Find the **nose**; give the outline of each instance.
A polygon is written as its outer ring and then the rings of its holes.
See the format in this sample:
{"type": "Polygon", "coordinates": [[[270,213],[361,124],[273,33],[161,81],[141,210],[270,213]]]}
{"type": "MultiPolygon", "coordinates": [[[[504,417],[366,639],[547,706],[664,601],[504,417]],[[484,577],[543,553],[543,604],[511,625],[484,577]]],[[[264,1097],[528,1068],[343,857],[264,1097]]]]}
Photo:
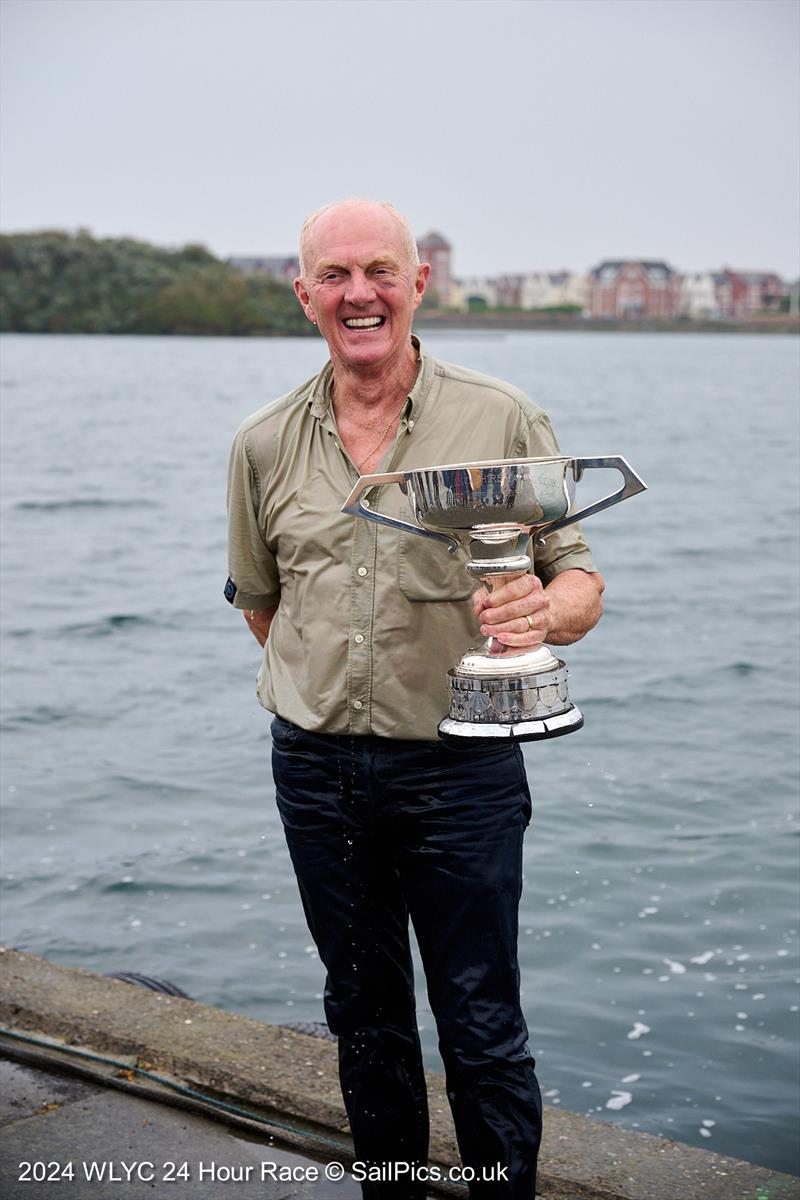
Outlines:
{"type": "Polygon", "coordinates": [[[367,275],[361,268],[354,268],[349,275],[345,292],[345,300],[356,306],[362,306],[369,303],[374,299],[375,293],[374,287],[367,275]]]}

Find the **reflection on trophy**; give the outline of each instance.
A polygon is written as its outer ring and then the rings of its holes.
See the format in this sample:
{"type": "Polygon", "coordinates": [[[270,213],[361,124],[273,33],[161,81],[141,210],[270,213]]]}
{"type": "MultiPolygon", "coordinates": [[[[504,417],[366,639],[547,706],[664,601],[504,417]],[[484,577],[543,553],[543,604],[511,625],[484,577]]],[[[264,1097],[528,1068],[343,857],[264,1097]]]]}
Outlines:
{"type": "MultiPolygon", "coordinates": [[[[465,569],[491,589],[493,579],[527,573],[533,562],[527,550],[530,536],[538,546],[553,532],[647,488],[623,457],[574,458],[561,456],[458,464],[361,476],[341,511],[438,541],[455,554],[461,543],[469,543],[470,560],[465,569]],[[624,477],[622,488],[580,510],[573,511],[576,484],[588,468],[614,468],[624,477]],[[371,488],[396,483],[408,497],[417,525],[385,515],[361,498],[371,488]]],[[[523,741],[559,736],[579,729],[584,724],[580,711],[569,699],[566,665],[544,645],[532,651],[501,646],[495,649],[492,640],[468,650],[449,672],[450,714],[438,726],[443,740],[464,746],[464,739],[488,741],[503,737],[523,741]]]]}

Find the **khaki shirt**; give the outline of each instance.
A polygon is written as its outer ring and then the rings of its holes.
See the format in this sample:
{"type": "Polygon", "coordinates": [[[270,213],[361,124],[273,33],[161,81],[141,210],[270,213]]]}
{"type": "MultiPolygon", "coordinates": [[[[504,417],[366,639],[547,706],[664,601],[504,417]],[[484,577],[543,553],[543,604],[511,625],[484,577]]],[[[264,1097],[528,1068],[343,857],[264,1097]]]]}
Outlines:
{"type": "MultiPolygon", "coordinates": [[[[453,556],[439,543],[344,514],[340,510],[360,474],[340,442],[331,402],[332,365],[328,363],[318,376],[246,419],[236,435],[230,458],[228,488],[230,581],[225,594],[237,608],[267,608],[278,603],[257,680],[257,696],[263,707],[310,731],[432,740],[449,708],[446,674],[470,645],[482,642],[469,600],[477,585],[465,572],[466,548],[453,556]]],[[[547,414],[513,386],[470,370],[435,360],[420,349],[420,370],[401,417],[397,437],[377,471],[394,471],[459,462],[560,454],[547,414]]],[[[566,569],[596,570],[577,523],[548,537],[545,548],[536,550],[533,569],[545,584],[566,569]]],[[[387,485],[370,493],[372,509],[413,521],[407,498],[397,485],[387,485]]]]}

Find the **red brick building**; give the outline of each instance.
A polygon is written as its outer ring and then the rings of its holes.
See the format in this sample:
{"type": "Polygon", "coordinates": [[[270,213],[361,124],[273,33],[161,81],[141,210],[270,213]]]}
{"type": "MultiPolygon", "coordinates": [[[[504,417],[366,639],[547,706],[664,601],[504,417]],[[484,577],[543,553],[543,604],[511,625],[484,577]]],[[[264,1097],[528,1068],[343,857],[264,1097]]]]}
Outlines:
{"type": "Polygon", "coordinates": [[[524,275],[503,275],[496,278],[496,307],[520,308],[522,304],[522,291],[524,280],[524,275]]]}
{"type": "Polygon", "coordinates": [[[625,319],[671,318],[679,314],[680,308],[680,290],[681,276],[664,261],[606,260],[590,272],[588,313],[591,317],[625,319]]]}
{"type": "Polygon", "coordinates": [[[417,241],[420,260],[431,264],[431,272],[428,283],[429,290],[435,291],[439,304],[448,307],[451,298],[452,282],[451,264],[452,250],[451,246],[441,234],[431,231],[417,241]]]}
{"type": "Polygon", "coordinates": [[[713,276],[714,281],[717,313],[722,317],[741,318],[763,311],[780,311],[781,302],[788,293],[786,286],[782,280],[776,273],[766,272],[737,272],[725,267],[722,272],[713,276]]]}

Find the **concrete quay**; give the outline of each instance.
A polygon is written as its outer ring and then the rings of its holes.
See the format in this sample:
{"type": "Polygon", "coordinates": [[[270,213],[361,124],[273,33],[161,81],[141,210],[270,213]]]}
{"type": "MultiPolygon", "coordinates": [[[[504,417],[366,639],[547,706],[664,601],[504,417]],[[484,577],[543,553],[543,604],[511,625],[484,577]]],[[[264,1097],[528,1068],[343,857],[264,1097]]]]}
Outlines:
{"type": "MultiPolygon", "coordinates": [[[[154,992],[89,972],[61,967],[37,956],[0,947],[0,1080],[5,1098],[0,1110],[0,1194],[8,1200],[54,1198],[217,1200],[252,1195],[268,1200],[350,1200],[361,1192],[349,1173],[354,1156],[339,1088],[336,1045],[195,1002],[154,992]],[[37,1178],[19,1163],[58,1163],[51,1180],[37,1178]],[[326,1163],[343,1164],[342,1182],[324,1175],[326,1163]],[[72,1161],[74,1178],[64,1178],[63,1164],[72,1161]]],[[[800,1200],[800,1179],[710,1152],[550,1107],[546,1109],[538,1195],[549,1200],[800,1200]]],[[[427,1073],[431,1116],[430,1164],[443,1178],[459,1161],[442,1075],[427,1073]]],[[[464,1185],[440,1182],[431,1187],[431,1195],[467,1195],[464,1185]]]]}

